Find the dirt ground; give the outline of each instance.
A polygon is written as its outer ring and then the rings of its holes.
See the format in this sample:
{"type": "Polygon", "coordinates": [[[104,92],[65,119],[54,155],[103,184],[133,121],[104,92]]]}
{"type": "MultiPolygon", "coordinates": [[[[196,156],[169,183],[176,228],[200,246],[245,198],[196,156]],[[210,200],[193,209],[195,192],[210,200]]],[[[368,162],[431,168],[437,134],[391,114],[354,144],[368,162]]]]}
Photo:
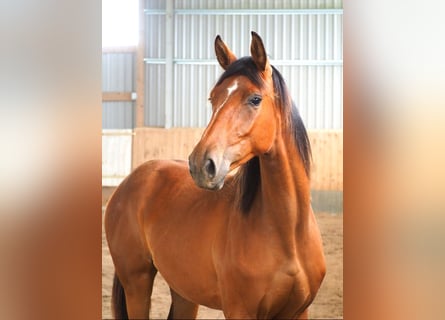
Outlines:
{"type": "MultiPolygon", "coordinates": [[[[310,319],[343,319],[343,214],[316,213],[316,217],[322,233],[327,264],[327,273],[319,292],[310,309],[310,319]]],[[[102,232],[102,319],[108,319],[112,318],[110,305],[112,284],[114,269],[111,257],[108,250],[104,232],[102,232]]],[[[152,298],[152,308],[150,312],[150,317],[154,319],[166,319],[167,317],[170,305],[170,294],[168,286],[159,272],[155,280],[152,298]]],[[[222,311],[207,308],[201,305],[198,314],[198,318],[203,319],[224,319],[222,311]]]]}

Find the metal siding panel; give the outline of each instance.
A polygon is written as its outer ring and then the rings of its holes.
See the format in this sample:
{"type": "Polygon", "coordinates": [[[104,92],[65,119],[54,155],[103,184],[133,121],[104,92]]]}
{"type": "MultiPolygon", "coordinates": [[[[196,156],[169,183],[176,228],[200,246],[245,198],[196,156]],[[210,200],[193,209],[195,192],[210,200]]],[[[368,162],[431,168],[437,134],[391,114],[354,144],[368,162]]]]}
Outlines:
{"type": "Polygon", "coordinates": [[[325,93],[324,89],[325,85],[325,71],[326,67],[316,67],[316,86],[315,90],[316,94],[316,120],[315,118],[316,125],[316,129],[321,129],[325,126],[324,119],[324,115],[328,107],[325,102],[325,93]]]}
{"type": "Polygon", "coordinates": [[[308,67],[308,98],[307,102],[309,107],[310,107],[306,124],[309,128],[316,128],[316,103],[315,94],[316,96],[315,83],[316,80],[315,75],[315,68],[313,67],[308,67]]]}
{"type": "Polygon", "coordinates": [[[335,59],[342,59],[343,57],[343,45],[342,47],[343,41],[343,16],[335,16],[334,19],[334,31],[333,31],[335,39],[334,42],[334,48],[333,50],[335,55],[335,59]]]}
{"type": "Polygon", "coordinates": [[[166,8],[166,5],[165,0],[146,0],[145,3],[144,7],[147,9],[160,10],[162,10],[166,8]]]}
{"type": "Polygon", "coordinates": [[[206,126],[210,118],[210,106],[208,102],[208,95],[215,82],[218,75],[221,71],[215,69],[220,69],[219,66],[213,65],[175,65],[175,71],[176,77],[175,88],[174,125],[177,127],[201,127],[206,126]],[[196,79],[196,81],[189,81],[190,78],[196,79]]]}
{"type": "Polygon", "coordinates": [[[134,53],[103,53],[102,58],[102,91],[132,91],[134,87],[134,53]]]}
{"type": "Polygon", "coordinates": [[[333,119],[333,128],[338,129],[343,128],[343,69],[337,66],[334,70],[333,93],[333,112],[336,116],[333,119]]]}
{"type": "MultiPolygon", "coordinates": [[[[105,92],[134,92],[135,78],[134,72],[135,60],[134,53],[102,53],[102,90],[105,92]]],[[[129,129],[134,127],[134,102],[103,102],[102,121],[102,127],[105,129],[129,129]]]]}
{"type": "MultiPolygon", "coordinates": [[[[264,9],[268,8],[281,9],[314,9],[323,8],[327,9],[334,8],[342,8],[342,0],[326,0],[322,1],[312,0],[295,1],[291,0],[278,0],[274,1],[266,0],[253,0],[245,1],[233,0],[229,1],[219,0],[214,1],[192,0],[176,0],[175,3],[176,9],[244,9],[248,8],[253,9],[264,9]]],[[[154,9],[162,9],[162,1],[148,1],[156,3],[150,6],[154,9]]]]}
{"type": "Polygon", "coordinates": [[[146,64],[146,80],[145,105],[146,105],[144,117],[145,125],[149,126],[158,127],[163,127],[165,122],[165,96],[164,92],[165,82],[165,65],[150,64],[146,64]]]}
{"type": "Polygon", "coordinates": [[[174,126],[179,127],[202,127],[206,125],[209,119],[206,111],[207,105],[206,103],[209,91],[213,85],[213,80],[208,78],[208,70],[213,66],[177,65],[175,67],[177,77],[177,81],[175,83],[175,95],[174,118],[174,126]],[[190,78],[196,79],[196,81],[189,81],[190,78]]]}
{"type": "MultiPolygon", "coordinates": [[[[272,61],[277,60],[289,61],[308,60],[342,60],[342,14],[295,15],[291,14],[249,16],[207,15],[194,14],[175,15],[175,59],[197,59],[214,60],[213,41],[216,34],[220,34],[238,56],[249,55],[250,31],[255,29],[263,38],[272,61]]],[[[278,66],[290,87],[290,92],[295,100],[309,129],[320,129],[341,128],[342,124],[342,87],[342,66],[278,66]]],[[[206,126],[210,115],[210,109],[206,104],[208,93],[222,71],[217,65],[182,65],[176,64],[174,68],[175,82],[174,90],[173,125],[184,127],[206,126]]],[[[283,9],[289,8],[296,9],[342,8],[342,2],[337,0],[327,1],[248,1],[181,1],[177,0],[175,9],[234,9],[249,8],[266,9],[270,8],[283,9]]],[[[153,96],[147,100],[149,119],[145,122],[149,125],[162,126],[164,122],[163,99],[160,93],[163,89],[162,65],[148,65],[148,69],[157,70],[155,75],[147,75],[152,81],[157,81],[156,85],[147,88],[147,95],[153,96]]],[[[152,33],[146,47],[158,47],[158,54],[147,58],[162,58],[163,36],[158,36],[162,30],[161,15],[159,15],[156,23],[152,24],[152,33]]]]}
{"type": "Polygon", "coordinates": [[[102,129],[130,129],[134,128],[134,102],[102,102],[102,129]]]}
{"type": "Polygon", "coordinates": [[[325,108],[324,109],[324,113],[321,115],[323,120],[323,127],[321,128],[328,127],[332,128],[333,122],[332,115],[333,117],[332,91],[333,79],[332,74],[333,76],[333,68],[331,67],[325,67],[324,70],[324,83],[323,94],[322,96],[324,100],[323,103],[325,108]]]}
{"type": "Polygon", "coordinates": [[[298,102],[297,104],[299,107],[301,115],[303,118],[306,125],[307,125],[307,120],[309,116],[309,106],[307,94],[308,92],[307,88],[308,84],[307,80],[308,76],[308,72],[307,71],[308,67],[304,66],[297,69],[299,69],[299,82],[298,86],[299,90],[296,97],[298,102]]]}
{"type": "Polygon", "coordinates": [[[165,58],[165,32],[166,26],[165,15],[146,15],[145,27],[146,35],[145,54],[147,58],[152,58],[161,59],[165,58]]]}
{"type": "Polygon", "coordinates": [[[181,108],[177,108],[177,106],[182,106],[182,90],[183,86],[177,86],[178,83],[182,83],[184,80],[183,78],[184,74],[181,69],[176,65],[175,64],[174,70],[175,86],[174,90],[175,92],[173,104],[174,104],[173,115],[173,120],[172,125],[173,127],[177,127],[181,126],[179,124],[183,122],[184,112],[183,112],[185,108],[179,107],[181,108]]]}

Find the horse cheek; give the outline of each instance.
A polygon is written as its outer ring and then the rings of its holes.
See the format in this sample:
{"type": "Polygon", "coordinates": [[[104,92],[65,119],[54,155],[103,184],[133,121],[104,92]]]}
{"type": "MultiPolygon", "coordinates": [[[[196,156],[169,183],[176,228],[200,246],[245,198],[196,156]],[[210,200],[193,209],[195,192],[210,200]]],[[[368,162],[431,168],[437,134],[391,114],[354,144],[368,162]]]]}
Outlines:
{"type": "Polygon", "coordinates": [[[264,154],[269,152],[273,145],[275,140],[276,130],[276,123],[270,120],[273,116],[263,117],[257,121],[257,124],[254,129],[258,132],[254,135],[256,138],[254,144],[256,150],[258,154],[264,154]]]}

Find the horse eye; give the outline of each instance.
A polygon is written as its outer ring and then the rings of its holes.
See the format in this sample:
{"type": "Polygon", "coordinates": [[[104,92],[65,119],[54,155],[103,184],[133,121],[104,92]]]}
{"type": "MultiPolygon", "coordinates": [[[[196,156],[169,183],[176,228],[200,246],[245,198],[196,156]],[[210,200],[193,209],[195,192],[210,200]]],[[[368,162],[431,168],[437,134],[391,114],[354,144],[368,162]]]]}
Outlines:
{"type": "Polygon", "coordinates": [[[260,102],[261,104],[262,98],[259,96],[255,96],[249,99],[249,103],[254,106],[259,106],[260,102]]]}

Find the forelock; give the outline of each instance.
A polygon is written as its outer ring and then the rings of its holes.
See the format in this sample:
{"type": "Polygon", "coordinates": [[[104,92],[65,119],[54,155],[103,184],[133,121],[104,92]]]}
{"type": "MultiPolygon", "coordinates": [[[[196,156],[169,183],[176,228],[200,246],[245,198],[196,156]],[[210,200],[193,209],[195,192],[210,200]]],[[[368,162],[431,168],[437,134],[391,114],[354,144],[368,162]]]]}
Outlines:
{"type": "Polygon", "coordinates": [[[244,76],[248,78],[253,84],[260,88],[262,88],[264,84],[263,80],[252,58],[250,57],[243,57],[233,62],[221,76],[216,84],[219,85],[226,79],[233,76],[244,76]]]}

